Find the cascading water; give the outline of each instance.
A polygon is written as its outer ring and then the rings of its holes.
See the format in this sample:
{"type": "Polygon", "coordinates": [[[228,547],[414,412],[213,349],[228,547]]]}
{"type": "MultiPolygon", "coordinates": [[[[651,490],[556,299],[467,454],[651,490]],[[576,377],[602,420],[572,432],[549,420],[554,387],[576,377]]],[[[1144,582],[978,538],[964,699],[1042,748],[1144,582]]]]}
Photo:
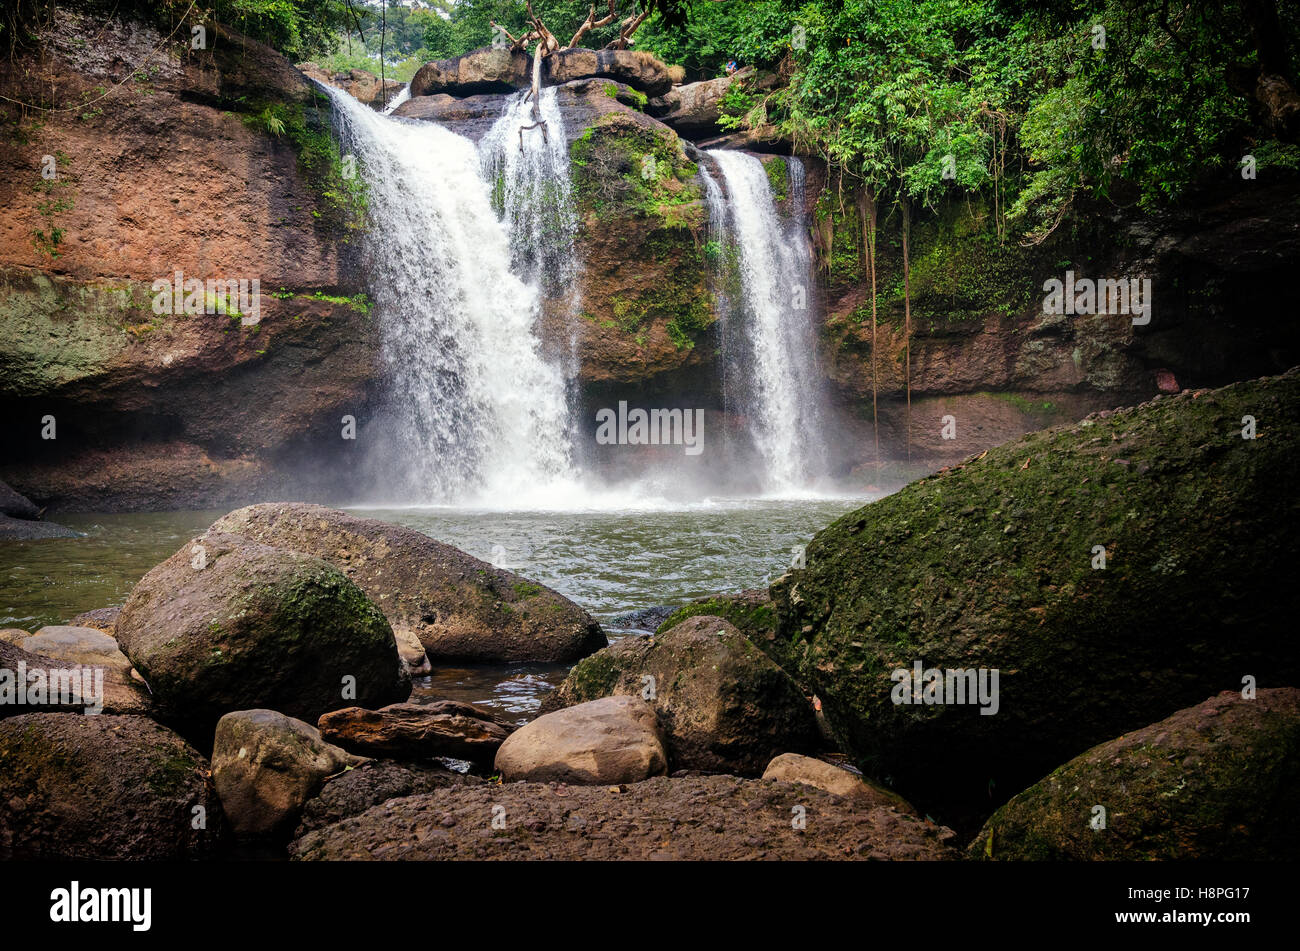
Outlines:
{"type": "Polygon", "coordinates": [[[386,501],[483,504],[520,503],[551,486],[573,482],[564,378],[559,369],[544,358],[534,325],[539,311],[538,291],[511,270],[512,250],[507,230],[495,213],[474,144],[435,124],[385,118],[339,90],[322,86],[334,102],[346,139],[365,172],[372,225],[365,239],[377,319],[381,322],[388,387],[380,444],[371,458],[386,501]]]}
{"type": "Polygon", "coordinates": [[[547,294],[562,294],[572,286],[576,268],[573,241],[577,223],[569,171],[568,147],[555,87],[542,88],[536,104],[527,90],[510,96],[500,117],[479,144],[485,174],[493,190],[493,203],[505,221],[510,240],[512,269],[526,280],[538,284],[547,294]]]}
{"type": "Polygon", "coordinates": [[[408,83],[387,105],[382,112],[383,115],[390,115],[401,105],[410,99],[410,84],[408,83]]]}
{"type": "MultiPolygon", "coordinates": [[[[780,219],[765,166],[755,157],[738,151],[708,151],[722,177],[725,191],[705,173],[705,184],[711,224],[724,270],[734,268],[733,281],[720,281],[719,300],[724,320],[725,350],[736,385],[728,381],[728,398],[738,394],[756,448],[763,462],[763,491],[780,494],[800,491],[825,475],[825,448],[821,438],[822,390],[810,317],[813,300],[811,257],[805,228],[797,215],[790,222],[780,219]]],[[[796,158],[787,159],[791,204],[798,209],[803,205],[803,168],[796,158]]]]}

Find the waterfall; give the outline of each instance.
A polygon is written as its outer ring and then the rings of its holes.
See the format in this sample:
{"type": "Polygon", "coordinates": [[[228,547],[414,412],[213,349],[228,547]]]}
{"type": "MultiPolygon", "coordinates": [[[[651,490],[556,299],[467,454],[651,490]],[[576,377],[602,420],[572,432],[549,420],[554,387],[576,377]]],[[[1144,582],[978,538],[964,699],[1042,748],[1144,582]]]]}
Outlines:
{"type": "Polygon", "coordinates": [[[383,110],[382,115],[390,115],[401,105],[410,99],[410,85],[408,82],[402,89],[387,105],[383,110]]]}
{"type": "Polygon", "coordinates": [[[570,177],[568,147],[555,87],[543,88],[536,104],[527,90],[509,96],[504,111],[479,144],[485,174],[492,188],[493,203],[505,221],[510,239],[511,265],[515,273],[540,286],[547,294],[562,294],[572,287],[575,271],[573,239],[577,224],[570,177]]]}
{"type": "Polygon", "coordinates": [[[535,325],[539,312],[539,290],[511,267],[516,256],[507,225],[497,218],[475,144],[437,125],[381,116],[338,89],[322,87],[333,101],[347,146],[356,155],[366,181],[371,224],[363,239],[389,386],[371,460],[386,501],[423,503],[524,504],[573,479],[564,378],[558,367],[545,359],[535,325]]]}
{"type": "MultiPolygon", "coordinates": [[[[711,229],[723,274],[719,291],[724,328],[728,399],[738,399],[763,466],[762,481],[765,492],[786,493],[805,489],[825,474],[825,456],[821,433],[822,386],[815,353],[815,339],[811,318],[814,299],[810,249],[801,213],[784,222],[778,212],[765,166],[756,158],[740,151],[708,151],[719,170],[725,190],[706,173],[705,182],[711,229]]],[[[802,209],[804,175],[798,159],[788,158],[788,188],[792,207],[802,209]]]]}

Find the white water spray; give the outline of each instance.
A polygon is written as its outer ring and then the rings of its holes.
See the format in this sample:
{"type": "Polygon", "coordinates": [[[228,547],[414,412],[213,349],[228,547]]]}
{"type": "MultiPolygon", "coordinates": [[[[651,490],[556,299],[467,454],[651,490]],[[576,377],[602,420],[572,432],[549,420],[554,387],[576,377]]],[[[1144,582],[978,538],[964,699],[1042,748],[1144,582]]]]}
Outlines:
{"type": "Polygon", "coordinates": [[[576,270],[573,239],[577,224],[570,177],[568,147],[555,87],[542,88],[536,104],[527,90],[511,95],[502,114],[479,144],[485,174],[493,190],[493,203],[504,218],[510,240],[512,269],[519,275],[543,288],[548,293],[562,293],[572,286],[576,270]]]}
{"type": "MultiPolygon", "coordinates": [[[[705,182],[711,225],[737,270],[735,300],[722,300],[728,354],[737,364],[737,385],[754,442],[764,464],[763,489],[770,493],[792,493],[806,488],[826,473],[821,435],[822,386],[817,365],[811,317],[814,298],[808,240],[800,219],[784,223],[778,214],[766,169],[756,157],[738,151],[709,151],[725,182],[726,194],[706,175],[705,182]]],[[[792,204],[802,207],[803,171],[797,159],[787,159],[792,204]]]]}
{"type": "Polygon", "coordinates": [[[558,368],[544,359],[535,324],[539,308],[538,291],[511,270],[511,241],[494,211],[476,147],[468,140],[434,124],[383,117],[340,90],[322,86],[334,102],[347,142],[358,158],[368,184],[371,222],[365,241],[387,372],[386,432],[374,460],[389,502],[499,505],[544,494],[547,487],[573,484],[564,380],[558,368]]]}

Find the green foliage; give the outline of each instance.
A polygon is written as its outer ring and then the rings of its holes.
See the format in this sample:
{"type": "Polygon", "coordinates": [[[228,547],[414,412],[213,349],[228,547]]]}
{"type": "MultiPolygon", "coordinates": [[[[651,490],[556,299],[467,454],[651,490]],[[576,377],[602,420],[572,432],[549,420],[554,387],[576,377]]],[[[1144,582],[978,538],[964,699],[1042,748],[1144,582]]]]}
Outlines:
{"type": "Polygon", "coordinates": [[[355,168],[349,175],[328,121],[329,99],[317,93],[312,105],[304,106],[270,103],[252,105],[241,117],[245,124],[274,136],[287,138],[297,154],[299,165],[309,183],[318,194],[324,207],[324,212],[313,211],[314,215],[343,230],[349,235],[363,229],[368,205],[368,190],[362,175],[355,168]]]}
{"type": "Polygon", "coordinates": [[[42,176],[32,189],[39,197],[36,203],[36,208],[44,223],[44,227],[32,230],[32,243],[37,252],[52,259],[58,258],[61,254],[60,248],[66,231],[55,223],[56,215],[74,208],[74,201],[68,190],[73,182],[59,168],[69,163],[68,155],[60,150],[54,153],[54,176],[51,180],[42,176]]]}
{"type": "Polygon", "coordinates": [[[212,12],[218,20],[273,47],[295,61],[300,61],[321,53],[330,52],[336,47],[339,33],[347,28],[354,21],[346,0],[216,0],[211,5],[212,12]]]}

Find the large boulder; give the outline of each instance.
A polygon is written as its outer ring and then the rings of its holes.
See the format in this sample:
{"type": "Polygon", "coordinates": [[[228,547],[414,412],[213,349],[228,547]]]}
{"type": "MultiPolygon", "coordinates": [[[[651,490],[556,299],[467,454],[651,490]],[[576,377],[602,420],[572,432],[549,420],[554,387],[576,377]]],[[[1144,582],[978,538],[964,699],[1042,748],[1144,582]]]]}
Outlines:
{"type": "Polygon", "coordinates": [[[488,711],[467,703],[445,700],[432,703],[401,703],[374,710],[351,707],[325,714],[320,719],[318,725],[324,738],[351,751],[365,755],[412,759],[449,757],[476,762],[491,763],[498,749],[510,733],[510,728],[502,724],[488,711]]]}
{"type": "Polygon", "coordinates": [[[718,121],[722,113],[721,100],[735,81],[749,78],[754,72],[752,67],[746,67],[733,75],[677,86],[650,102],[647,111],[679,134],[689,138],[695,138],[719,132],[718,121]]]}
{"type": "Polygon", "coordinates": [[[62,713],[32,713],[0,721],[0,858],[131,860],[180,860],[207,857],[219,846],[224,834],[222,810],[211,780],[207,761],[175,733],[147,718],[135,716],[81,716],[62,713]]]}
{"type": "Polygon", "coordinates": [[[69,623],[71,626],[91,628],[112,636],[115,630],[116,622],[121,610],[121,606],[114,606],[91,610],[78,615],[71,619],[69,623]]]}
{"type": "Polygon", "coordinates": [[[669,92],[673,85],[672,75],[668,67],[647,51],[573,48],[552,53],[543,60],[543,82],[548,85],[556,85],[576,80],[592,78],[607,79],[623,83],[651,97],[659,97],[669,92]]]}
{"type": "Polygon", "coordinates": [[[1300,656],[1294,651],[1300,506],[1292,481],[1300,459],[1300,437],[1291,422],[1300,414],[1300,372],[1156,400],[1017,439],[846,515],[812,539],[805,564],[772,585],[783,651],[798,659],[798,677],[817,694],[838,737],[869,776],[892,776],[900,793],[947,821],[982,822],[994,805],[1087,748],[1255,676],[1265,686],[1300,682],[1300,656]],[[953,671],[1000,671],[992,703],[897,703],[916,663],[926,670],[953,671]],[[1259,439],[1242,438],[1245,416],[1255,419],[1259,439]]]}
{"type": "Polygon", "coordinates": [[[953,831],[889,808],[869,807],[810,787],[725,776],[697,776],[680,778],[658,777],[623,787],[571,786],[562,790],[538,782],[449,788],[384,803],[358,815],[306,834],[289,846],[294,860],[559,860],[774,860],[952,860],[960,855],[952,849],[953,831]]]}
{"type": "Polygon", "coordinates": [[[324,712],[354,703],[376,706],[407,699],[411,683],[398,657],[392,630],[377,606],[336,568],[310,555],[265,545],[241,536],[210,531],[188,543],[139,581],[117,620],[116,639],[152,689],[161,716],[207,736],[223,713],[267,707],[313,723],[324,712]]]}
{"type": "Polygon", "coordinates": [[[496,754],[495,767],[504,780],[537,782],[556,781],[584,784],[634,783],[667,772],[667,758],[653,709],[639,698],[619,696],[595,700],[542,716],[525,725],[507,738],[496,754]]]}
{"type": "Polygon", "coordinates": [[[409,84],[411,97],[429,96],[444,93],[457,96],[509,92],[528,86],[531,82],[531,59],[521,50],[489,48],[475,50],[458,57],[426,63],[416,73],[409,84]]]}
{"type": "Polygon", "coordinates": [[[412,529],[372,519],[360,518],[317,505],[275,503],[250,506],[230,513],[212,525],[212,531],[238,533],[264,543],[315,555],[338,567],[377,603],[394,627],[414,632],[432,660],[513,661],[561,662],[575,660],[606,645],[600,627],[584,610],[550,589],[475,558],[412,529]]]}
{"type": "Polygon", "coordinates": [[[968,849],[970,857],[1003,860],[1128,860],[1292,861],[1300,851],[1300,689],[1261,689],[1253,699],[1244,699],[1239,691],[1227,691],[1156,723],[1097,746],[1065,764],[997,810],[968,849]]]}
{"type": "Polygon", "coordinates": [[[271,710],[258,709],[227,713],[217,724],[212,759],[213,779],[225,813],[236,835],[248,837],[272,836],[293,830],[305,803],[319,793],[327,777],[366,761],[324,740],[314,726],[271,710]]]}
{"type": "Polygon", "coordinates": [[[812,751],[820,744],[813,708],[793,680],[727,621],[711,616],[694,616],[652,638],[627,637],[577,664],[563,683],[546,699],[544,709],[554,709],[606,696],[634,696],[647,698],[658,717],[674,768],[730,772],[758,776],[775,755],[789,751],[812,751]]]}

